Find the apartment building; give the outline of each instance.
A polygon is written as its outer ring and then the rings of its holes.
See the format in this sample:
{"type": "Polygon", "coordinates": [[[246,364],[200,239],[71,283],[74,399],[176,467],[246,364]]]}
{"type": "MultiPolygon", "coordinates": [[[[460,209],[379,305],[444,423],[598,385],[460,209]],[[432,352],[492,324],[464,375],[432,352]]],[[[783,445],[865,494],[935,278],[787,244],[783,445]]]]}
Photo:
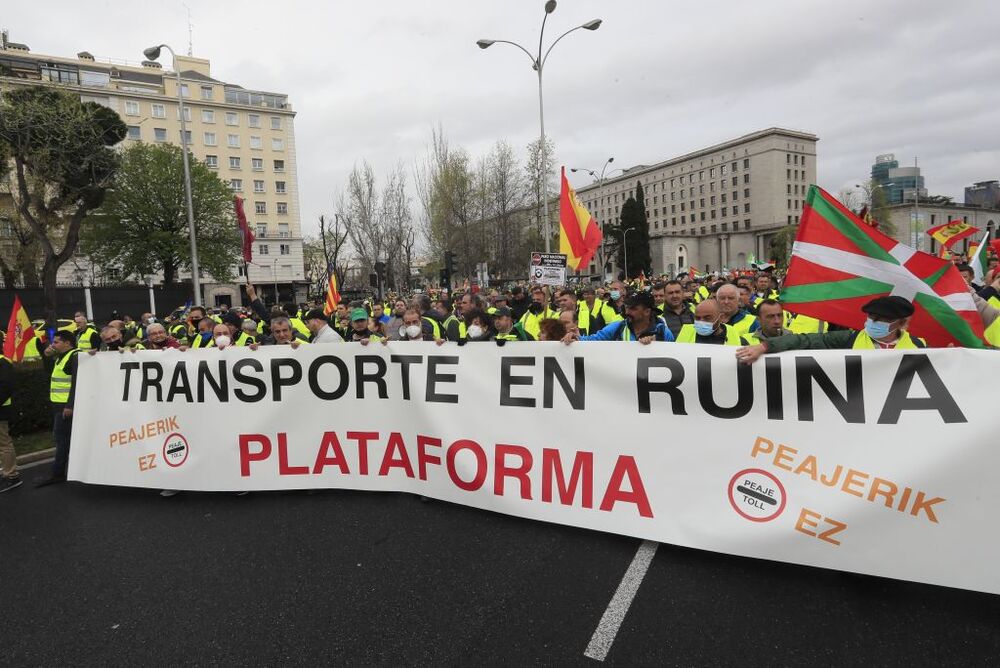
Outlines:
{"type": "MultiPolygon", "coordinates": [[[[635,193],[636,182],[642,183],[648,220],[654,273],[674,274],[693,266],[702,271],[747,267],[751,254],[762,260],[769,258],[774,234],[782,228],[799,222],[809,185],[816,182],[816,135],[779,128],[768,128],[650,165],[641,165],[626,169],[622,175],[577,189],[577,194],[601,225],[619,220],[622,204],[635,193]]],[[[602,265],[612,259],[599,253],[586,273],[603,275],[602,265]]]]}
{"type": "MultiPolygon", "coordinates": [[[[135,142],[186,144],[193,155],[212,169],[245,201],[246,214],[256,234],[253,264],[249,266],[249,277],[271,300],[276,292],[281,301],[304,301],[306,290],[296,164],[295,114],[285,94],[255,90],[213,78],[209,60],[177,54],[172,64],[173,71],[164,71],[158,61],[129,62],[100,59],[85,51],[72,58],[33,53],[26,45],[11,43],[5,37],[0,43],[0,89],[17,86],[40,85],[60,86],[80,95],[82,101],[95,102],[116,111],[128,126],[128,136],[122,145],[135,142]],[[180,94],[184,100],[186,138],[181,137],[177,71],[180,75],[180,94]]],[[[62,267],[59,280],[71,284],[84,278],[114,280],[114,268],[93,267],[86,258],[79,255],[62,267]]],[[[220,283],[208,275],[202,276],[204,304],[240,304],[238,283],[220,283]]],[[[240,283],[244,281],[243,266],[233,267],[240,283]]]]}

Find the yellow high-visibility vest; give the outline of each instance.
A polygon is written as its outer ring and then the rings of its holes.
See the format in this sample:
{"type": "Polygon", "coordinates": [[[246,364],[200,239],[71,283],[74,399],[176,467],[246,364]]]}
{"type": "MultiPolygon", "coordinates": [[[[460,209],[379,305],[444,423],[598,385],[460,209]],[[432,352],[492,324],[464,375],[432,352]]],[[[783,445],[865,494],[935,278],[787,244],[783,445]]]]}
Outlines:
{"type": "MultiPolygon", "coordinates": [[[[697,333],[695,327],[690,324],[683,324],[676,339],[676,343],[697,343],[697,333]]],[[[742,346],[747,345],[749,341],[744,340],[738,332],[732,327],[728,325],[723,325],[725,329],[725,346],[742,346]]]]}
{"type": "MultiPolygon", "coordinates": [[[[925,348],[926,344],[922,339],[915,337],[911,337],[909,333],[905,331],[901,331],[894,347],[896,349],[908,349],[925,348]]],[[[852,347],[854,349],[877,349],[881,347],[864,331],[859,331],[852,347]]]]}
{"type": "Polygon", "coordinates": [[[56,363],[53,369],[50,379],[50,401],[54,404],[63,404],[68,403],[72,382],[72,376],[65,371],[65,366],[72,356],[78,353],[79,349],[74,348],[62,356],[56,363]]]}

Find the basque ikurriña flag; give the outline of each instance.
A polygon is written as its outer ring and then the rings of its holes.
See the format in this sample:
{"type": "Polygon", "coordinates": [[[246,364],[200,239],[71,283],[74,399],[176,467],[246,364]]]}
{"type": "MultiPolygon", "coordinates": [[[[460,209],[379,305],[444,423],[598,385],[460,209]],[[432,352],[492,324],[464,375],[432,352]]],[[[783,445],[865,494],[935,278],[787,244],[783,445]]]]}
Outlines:
{"type": "Polygon", "coordinates": [[[578,198],[574,190],[569,184],[563,166],[561,175],[562,182],[560,198],[560,253],[567,255],[567,265],[576,270],[589,265],[597,249],[601,246],[603,235],[595,220],[588,210],[578,198]]]}
{"type": "Polygon", "coordinates": [[[828,193],[813,184],[809,190],[781,296],[787,310],[858,330],[863,328],[866,316],[860,309],[867,302],[877,297],[889,295],[901,296],[913,302],[915,311],[908,329],[914,335],[926,339],[931,345],[942,347],[950,344],[973,348],[983,348],[983,325],[967,287],[953,263],[913,249],[864,223],[828,193]]]}

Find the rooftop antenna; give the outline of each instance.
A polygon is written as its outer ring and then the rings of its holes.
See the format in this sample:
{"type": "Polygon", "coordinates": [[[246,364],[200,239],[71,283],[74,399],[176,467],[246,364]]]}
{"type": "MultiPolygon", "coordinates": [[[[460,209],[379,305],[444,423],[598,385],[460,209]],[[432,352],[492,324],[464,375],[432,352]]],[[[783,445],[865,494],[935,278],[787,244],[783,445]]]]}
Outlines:
{"type": "Polygon", "coordinates": [[[193,57],[193,24],[191,21],[191,12],[190,8],[186,3],[182,3],[182,6],[186,9],[187,13],[188,23],[188,31],[189,35],[187,56],[193,57]]]}

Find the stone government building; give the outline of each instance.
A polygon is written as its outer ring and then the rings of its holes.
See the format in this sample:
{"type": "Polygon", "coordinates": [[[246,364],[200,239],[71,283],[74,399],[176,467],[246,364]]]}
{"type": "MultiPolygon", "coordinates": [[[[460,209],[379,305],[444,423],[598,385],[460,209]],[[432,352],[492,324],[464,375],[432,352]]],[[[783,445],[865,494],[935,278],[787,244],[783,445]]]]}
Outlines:
{"type": "MultiPolygon", "coordinates": [[[[799,222],[809,185],[817,182],[816,163],[816,134],[779,128],[769,128],[688,153],[653,165],[640,165],[628,169],[620,176],[577,189],[577,195],[602,226],[609,221],[617,221],[623,204],[634,191],[637,180],[643,185],[650,237],[653,273],[675,274],[692,266],[701,271],[748,267],[750,254],[763,261],[771,257],[771,241],[781,228],[799,222]]],[[[594,263],[583,273],[602,274],[599,252],[594,263]]]]}

